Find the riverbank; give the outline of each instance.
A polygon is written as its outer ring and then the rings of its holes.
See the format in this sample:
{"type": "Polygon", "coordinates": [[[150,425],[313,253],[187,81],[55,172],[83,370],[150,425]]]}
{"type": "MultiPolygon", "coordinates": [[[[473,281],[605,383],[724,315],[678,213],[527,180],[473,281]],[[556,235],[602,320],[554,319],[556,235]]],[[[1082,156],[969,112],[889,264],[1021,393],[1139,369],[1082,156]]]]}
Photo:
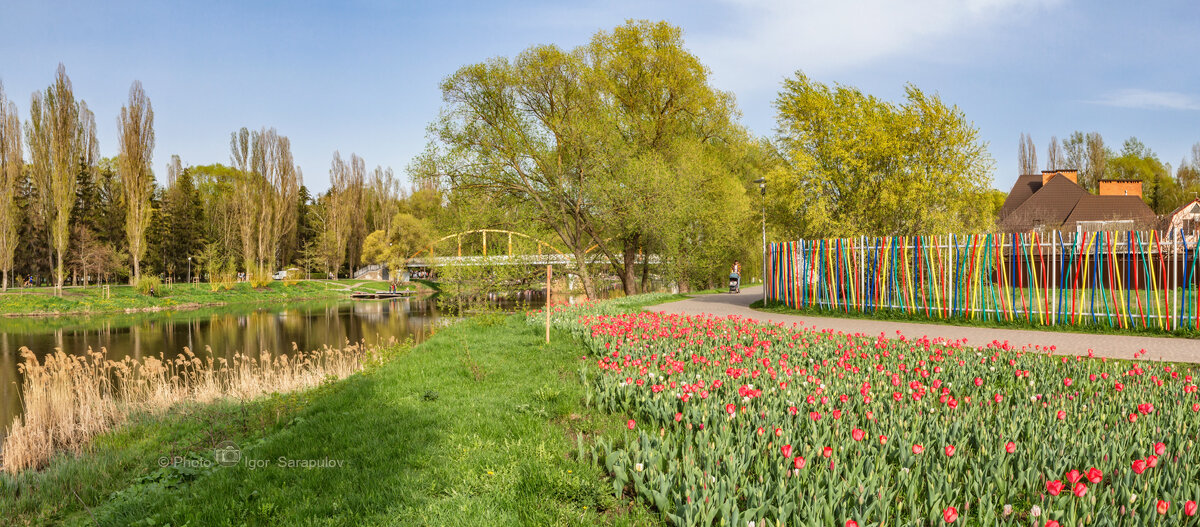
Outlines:
{"type": "MultiPolygon", "coordinates": [[[[274,282],[263,288],[254,288],[246,283],[238,283],[228,290],[212,291],[209,283],[165,285],[155,296],[145,295],[128,285],[114,285],[109,288],[110,293],[106,296],[103,286],[65,288],[62,296],[55,296],[52,288],[11,289],[0,295],[0,316],[13,317],[40,316],[84,315],[149,312],[167,310],[181,310],[224,305],[240,304],[272,303],[343,298],[355,292],[387,291],[387,282],[359,280],[303,280],[292,283],[274,282]]],[[[422,287],[415,284],[406,287],[415,290],[422,287]]]]}
{"type": "MultiPolygon", "coordinates": [[[[597,436],[622,437],[625,418],[584,407],[579,342],[565,332],[553,331],[551,345],[543,344],[543,331],[526,323],[521,315],[482,315],[439,331],[432,339],[368,371],[305,392],[249,401],[187,406],[163,416],[137,416],[122,428],[97,437],[89,453],[77,458],[60,455],[43,471],[0,477],[0,515],[19,525],[238,524],[311,525],[313,517],[334,525],[493,525],[497,524],[656,525],[662,520],[644,506],[615,498],[604,468],[578,456],[578,440],[588,444],[597,436]],[[237,446],[238,462],[231,467],[217,466],[214,450],[226,440],[237,446]]],[[[667,299],[661,296],[620,301],[622,310],[667,299]]]]}

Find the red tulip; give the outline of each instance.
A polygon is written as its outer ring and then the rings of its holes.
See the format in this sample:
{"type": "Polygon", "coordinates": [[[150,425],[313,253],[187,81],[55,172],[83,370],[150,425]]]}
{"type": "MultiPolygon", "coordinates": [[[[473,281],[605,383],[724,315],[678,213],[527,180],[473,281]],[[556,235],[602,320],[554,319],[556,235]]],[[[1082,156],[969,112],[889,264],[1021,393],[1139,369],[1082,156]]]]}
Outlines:
{"type": "Polygon", "coordinates": [[[943,518],[946,523],[954,523],[958,517],[958,513],[955,507],[950,506],[943,510],[943,518]]]}
{"type": "Polygon", "coordinates": [[[1045,525],[1045,527],[1060,527],[1060,523],[1054,520],[1048,520],[1045,525]]]}
{"type": "Polygon", "coordinates": [[[1156,509],[1159,514],[1163,515],[1167,514],[1170,504],[1168,501],[1158,500],[1156,505],[1156,509]]]}
{"type": "Polygon", "coordinates": [[[1076,484],[1073,490],[1074,495],[1078,497],[1082,497],[1087,494],[1088,487],[1083,483],[1081,482],[1076,484]]]}
{"type": "Polygon", "coordinates": [[[1184,512],[1186,516],[1194,516],[1197,511],[1197,502],[1188,500],[1184,506],[1184,512]]]}
{"type": "Polygon", "coordinates": [[[913,444],[912,449],[913,454],[920,454],[924,451],[924,447],[923,446],[918,444],[913,444]]]}
{"type": "Polygon", "coordinates": [[[790,455],[792,451],[792,445],[789,444],[781,446],[781,452],[784,457],[791,457],[790,455]]]}
{"type": "Polygon", "coordinates": [[[1005,447],[1005,451],[1010,454],[1012,454],[1016,452],[1016,447],[1015,443],[1010,441],[1006,443],[1005,447]]]}
{"type": "Polygon", "coordinates": [[[1122,383],[1118,382],[1114,383],[1114,388],[1119,392],[1123,390],[1124,386],[1122,383]]]}
{"type": "Polygon", "coordinates": [[[1069,378],[1064,378],[1063,383],[1065,387],[1070,387],[1073,382],[1072,378],[1067,377],[1069,378]]]}
{"type": "Polygon", "coordinates": [[[858,527],[858,525],[856,521],[852,520],[847,520],[844,527],[858,527]]]}
{"type": "Polygon", "coordinates": [[[627,425],[628,429],[633,430],[636,426],[636,421],[632,419],[628,420],[627,425]]]}
{"type": "Polygon", "coordinates": [[[1159,456],[1164,455],[1166,447],[1164,443],[1160,442],[1156,442],[1154,446],[1154,453],[1159,456]]]}
{"type": "Polygon", "coordinates": [[[879,441],[881,445],[886,444],[886,443],[888,439],[886,435],[880,435],[879,437],[879,441]]]}
{"type": "Polygon", "coordinates": [[[736,405],[732,403],[730,403],[725,405],[726,412],[732,416],[736,413],[736,405]]]}
{"type": "Polygon", "coordinates": [[[1200,412],[1200,403],[1194,403],[1192,406],[1193,411],[1196,412],[1200,412]]]}
{"type": "Polygon", "coordinates": [[[1066,416],[1066,412],[1062,410],[1058,410],[1056,416],[1058,420],[1064,420],[1066,416]]]}
{"type": "Polygon", "coordinates": [[[680,412],[677,412],[675,416],[675,420],[676,422],[680,422],[682,420],[683,416],[684,415],[680,412]]]}
{"type": "Polygon", "coordinates": [[[824,446],[822,453],[824,457],[829,458],[832,456],[833,450],[831,447],[826,446],[825,448],[824,446]]]}
{"type": "Polygon", "coordinates": [[[865,436],[865,432],[860,429],[856,428],[852,430],[852,437],[854,441],[862,441],[865,436]]]}
{"type": "Polygon", "coordinates": [[[1060,494],[1064,487],[1064,484],[1059,480],[1052,481],[1048,481],[1046,484],[1046,489],[1049,494],[1056,496],[1060,494]]]}
{"type": "Polygon", "coordinates": [[[1076,483],[1082,478],[1082,474],[1077,470],[1073,469],[1066,474],[1066,479],[1072,483],[1076,483]]]}
{"type": "Polygon", "coordinates": [[[1130,413],[1128,417],[1129,423],[1133,423],[1137,421],[1137,414],[1135,413],[1130,413]]]}
{"type": "Polygon", "coordinates": [[[948,458],[953,456],[955,451],[955,447],[952,445],[947,445],[944,449],[945,454],[948,458]]]}
{"type": "Polygon", "coordinates": [[[1146,462],[1149,467],[1153,468],[1157,466],[1158,456],[1154,455],[1151,455],[1146,458],[1146,462]]]}
{"type": "Polygon", "coordinates": [[[803,469],[806,464],[806,459],[800,456],[796,456],[793,461],[795,469],[803,469]]]}
{"type": "Polygon", "coordinates": [[[1135,474],[1142,474],[1147,468],[1147,464],[1146,460],[1139,459],[1132,462],[1132,469],[1135,474]]]}
{"type": "Polygon", "coordinates": [[[1098,469],[1094,467],[1087,470],[1087,477],[1088,481],[1094,484],[1100,483],[1103,477],[1103,473],[1098,469]]]}

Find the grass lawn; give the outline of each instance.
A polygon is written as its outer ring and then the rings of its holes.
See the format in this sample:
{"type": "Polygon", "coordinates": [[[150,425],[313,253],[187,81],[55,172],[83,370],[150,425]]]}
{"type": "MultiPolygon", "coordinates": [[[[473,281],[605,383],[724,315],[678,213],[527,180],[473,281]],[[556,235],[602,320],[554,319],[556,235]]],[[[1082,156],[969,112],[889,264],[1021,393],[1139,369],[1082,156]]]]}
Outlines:
{"type": "MultiPolygon", "coordinates": [[[[45,471],[0,477],[0,517],[14,525],[655,525],[661,519],[642,504],[615,498],[610,480],[588,454],[577,460],[578,440],[590,443],[595,435],[622,437],[625,416],[609,415],[583,405],[584,385],[580,375],[581,344],[564,332],[554,331],[550,346],[543,343],[543,329],[527,324],[522,316],[488,314],[451,326],[410,351],[397,348],[395,358],[363,373],[305,392],[256,400],[183,408],[162,417],[144,416],[96,440],[93,451],[81,457],[60,455],[45,471]],[[233,467],[212,466],[215,445],[227,439],[240,446],[243,460],[233,467]],[[329,460],[342,466],[307,468],[278,466],[280,460],[329,460]],[[163,456],[184,458],[190,462],[159,467],[163,456]],[[250,459],[267,464],[256,469],[250,459]]],[[[631,310],[665,299],[659,295],[646,300],[620,299],[619,306],[631,310]]]]}
{"type": "Polygon", "coordinates": [[[238,283],[230,290],[211,291],[209,284],[174,284],[164,286],[157,296],[144,295],[128,285],[111,286],[111,297],[105,299],[102,287],[85,287],[65,288],[62,297],[54,296],[52,288],[14,289],[0,295],[0,314],[61,314],[108,313],[157,308],[184,307],[202,305],[239,304],[337,298],[349,295],[348,287],[357,290],[387,290],[386,282],[362,281],[300,281],[290,285],[277,281],[257,290],[244,283],[238,283]]]}

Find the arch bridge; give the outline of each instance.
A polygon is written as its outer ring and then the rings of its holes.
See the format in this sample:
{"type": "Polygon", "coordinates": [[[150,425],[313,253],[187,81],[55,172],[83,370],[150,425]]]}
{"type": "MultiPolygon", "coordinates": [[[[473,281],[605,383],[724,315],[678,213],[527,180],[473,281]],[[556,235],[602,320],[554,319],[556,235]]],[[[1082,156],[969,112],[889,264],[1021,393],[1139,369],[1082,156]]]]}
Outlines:
{"type": "MultiPolygon", "coordinates": [[[[564,252],[554,245],[541,239],[521,232],[498,229],[477,229],[444,236],[417,251],[410,257],[405,265],[410,268],[437,267],[451,265],[563,265],[575,263],[575,256],[564,252]],[[439,245],[451,239],[455,239],[455,247],[450,254],[441,254],[436,251],[439,245]],[[504,240],[502,250],[498,252],[493,249],[489,254],[489,233],[495,245],[497,239],[504,240]],[[480,237],[481,242],[477,247],[470,243],[476,234],[480,237]],[[475,252],[478,254],[464,254],[463,239],[468,241],[468,253],[475,252]],[[525,252],[532,244],[536,246],[535,252],[525,252]],[[517,250],[514,250],[514,237],[517,242],[517,250]]],[[[599,245],[593,245],[584,252],[588,263],[603,263],[605,260],[603,255],[595,251],[599,245]]],[[[652,256],[649,262],[657,264],[657,258],[652,256]]],[[[637,261],[643,261],[640,254],[637,261]]]]}

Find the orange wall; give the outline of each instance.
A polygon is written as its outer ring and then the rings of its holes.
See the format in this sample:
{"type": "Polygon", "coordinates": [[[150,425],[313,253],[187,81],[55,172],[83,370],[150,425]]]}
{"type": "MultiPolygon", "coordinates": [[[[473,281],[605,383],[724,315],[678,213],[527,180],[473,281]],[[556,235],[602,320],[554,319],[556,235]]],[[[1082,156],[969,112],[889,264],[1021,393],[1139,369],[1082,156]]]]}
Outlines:
{"type": "Polygon", "coordinates": [[[1127,195],[1142,197],[1142,181],[1106,181],[1102,180],[1098,182],[1099,195],[1104,196],[1120,196],[1127,195]]]}

